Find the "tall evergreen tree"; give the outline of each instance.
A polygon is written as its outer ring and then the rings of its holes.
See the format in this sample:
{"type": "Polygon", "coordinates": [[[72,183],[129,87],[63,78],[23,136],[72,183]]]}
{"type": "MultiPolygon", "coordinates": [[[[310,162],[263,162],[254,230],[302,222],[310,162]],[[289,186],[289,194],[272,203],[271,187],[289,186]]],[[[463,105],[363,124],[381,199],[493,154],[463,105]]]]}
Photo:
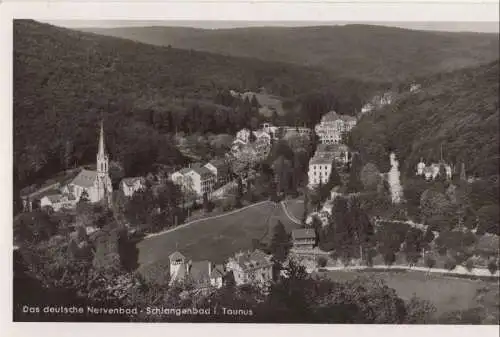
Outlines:
{"type": "Polygon", "coordinates": [[[283,263],[286,259],[289,251],[291,247],[291,240],[290,236],[287,232],[282,222],[278,220],[276,224],[273,229],[273,234],[270,245],[269,249],[272,255],[274,260],[279,263],[283,263]]]}
{"type": "Polygon", "coordinates": [[[350,173],[347,187],[347,191],[350,193],[356,193],[361,191],[363,186],[360,177],[361,172],[362,168],[362,164],[359,155],[353,155],[350,169],[350,173]]]}

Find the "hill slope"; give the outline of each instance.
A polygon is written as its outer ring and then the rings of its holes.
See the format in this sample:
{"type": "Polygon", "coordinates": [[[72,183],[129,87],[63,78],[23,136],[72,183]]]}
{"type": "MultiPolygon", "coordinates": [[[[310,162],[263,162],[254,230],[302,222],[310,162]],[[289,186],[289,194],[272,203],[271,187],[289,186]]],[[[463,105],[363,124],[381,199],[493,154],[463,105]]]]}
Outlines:
{"type": "Polygon", "coordinates": [[[404,80],[421,75],[426,75],[490,62],[498,58],[499,39],[497,34],[455,33],[420,31],[389,27],[364,25],[347,25],[341,26],[297,27],[261,27],[211,30],[177,27],[88,28],[84,30],[101,34],[130,39],[156,45],[171,46],[178,48],[208,51],[225,55],[252,57],[318,67],[330,70],[339,75],[356,78],[387,81],[404,80]]]}
{"type": "Polygon", "coordinates": [[[440,157],[440,147],[443,146],[443,158],[452,164],[465,162],[467,174],[484,177],[498,175],[499,165],[498,157],[499,137],[498,125],[499,119],[498,91],[499,87],[499,60],[492,63],[475,68],[466,69],[434,76],[422,81],[422,91],[415,94],[405,94],[400,96],[395,103],[362,118],[353,131],[351,139],[356,149],[360,151],[365,160],[377,163],[383,170],[387,172],[389,151],[395,150],[401,163],[400,167],[404,173],[413,175],[416,165],[421,157],[428,162],[437,162],[440,157]]]}
{"type": "MultiPolygon", "coordinates": [[[[85,164],[94,162],[99,120],[104,116],[107,145],[112,157],[121,161],[134,160],[140,165],[141,158],[168,164],[179,164],[179,155],[164,135],[177,131],[193,132],[197,131],[232,132],[251,118],[233,119],[241,113],[241,107],[216,103],[216,98],[223,89],[252,90],[263,87],[272,93],[290,96],[321,88],[345,90],[345,81],[336,79],[321,71],[285,64],[154,46],[131,41],[65,29],[29,20],[15,20],[14,27],[14,150],[16,168],[22,181],[43,171],[48,175],[59,172],[63,162],[85,164]]],[[[126,174],[139,174],[140,169],[131,164],[126,174]]],[[[338,99],[348,97],[352,96],[337,94],[338,99]]],[[[359,94],[358,86],[352,93],[359,94]]]]}

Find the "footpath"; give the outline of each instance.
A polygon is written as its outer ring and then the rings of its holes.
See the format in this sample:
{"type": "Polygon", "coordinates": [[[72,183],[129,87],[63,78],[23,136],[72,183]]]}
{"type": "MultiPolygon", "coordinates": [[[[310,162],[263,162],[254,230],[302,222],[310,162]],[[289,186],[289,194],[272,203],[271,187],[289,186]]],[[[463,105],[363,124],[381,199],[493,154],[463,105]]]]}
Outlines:
{"type": "Polygon", "coordinates": [[[199,222],[221,218],[230,215],[235,214],[250,208],[254,207],[259,206],[266,203],[270,203],[270,201],[266,200],[260,202],[243,207],[229,212],[209,217],[202,218],[191,221],[178,226],[174,228],[169,229],[156,233],[149,234],[144,237],[144,241],[150,238],[162,235],[175,231],[179,229],[187,227],[199,222]]]}
{"type": "Polygon", "coordinates": [[[492,275],[488,269],[484,268],[475,268],[470,271],[462,266],[457,266],[454,270],[450,270],[438,268],[431,268],[421,267],[415,266],[411,267],[407,265],[394,265],[390,266],[384,265],[377,265],[375,266],[326,266],[322,268],[316,268],[315,272],[316,271],[353,271],[360,270],[358,271],[369,270],[379,270],[383,271],[398,270],[415,271],[440,274],[440,275],[457,276],[476,277],[498,279],[500,276],[500,271],[498,271],[492,275]]]}

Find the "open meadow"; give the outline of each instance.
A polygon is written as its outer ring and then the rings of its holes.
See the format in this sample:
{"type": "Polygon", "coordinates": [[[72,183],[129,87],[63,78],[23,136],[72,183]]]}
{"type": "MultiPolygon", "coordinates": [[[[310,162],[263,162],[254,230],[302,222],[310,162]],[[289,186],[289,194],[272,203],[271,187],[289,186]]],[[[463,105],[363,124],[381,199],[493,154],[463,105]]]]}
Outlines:
{"type": "Polygon", "coordinates": [[[436,308],[436,318],[445,313],[458,310],[465,310],[482,306],[478,301],[478,290],[485,289],[491,292],[498,288],[498,283],[491,281],[474,280],[436,275],[428,274],[424,272],[412,271],[385,272],[341,271],[318,272],[317,275],[325,276],[339,282],[352,280],[358,277],[375,278],[384,281],[391,288],[393,288],[402,299],[408,300],[414,295],[421,299],[430,301],[436,308]]]}
{"type": "Polygon", "coordinates": [[[187,226],[169,232],[145,239],[137,244],[139,251],[139,269],[147,278],[163,279],[164,275],[168,273],[168,256],[175,251],[179,251],[189,259],[195,260],[209,260],[213,262],[220,263],[238,251],[252,249],[252,240],[256,239],[269,243],[273,227],[279,219],[289,232],[299,226],[291,221],[282,210],[281,205],[270,202],[266,202],[244,210],[213,219],[202,220],[187,226]]]}

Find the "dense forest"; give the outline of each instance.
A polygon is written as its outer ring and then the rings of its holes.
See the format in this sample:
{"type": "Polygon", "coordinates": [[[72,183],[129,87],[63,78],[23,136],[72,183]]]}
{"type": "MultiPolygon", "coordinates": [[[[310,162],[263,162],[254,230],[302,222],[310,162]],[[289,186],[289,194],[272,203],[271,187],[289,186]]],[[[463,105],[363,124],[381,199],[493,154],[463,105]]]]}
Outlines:
{"type": "Polygon", "coordinates": [[[332,71],[337,74],[363,80],[387,81],[402,80],[486,63],[497,59],[499,45],[498,34],[459,33],[420,31],[389,27],[353,24],[341,26],[294,27],[259,27],[228,29],[197,29],[185,27],[133,27],[111,28],[90,28],[85,30],[102,34],[130,39],[150,44],[212,52],[225,55],[251,57],[317,67],[332,71]]]}
{"type": "Polygon", "coordinates": [[[323,71],[281,63],[266,62],[254,59],[229,57],[194,51],[148,45],[126,40],[75,31],[27,20],[16,20],[14,24],[14,136],[15,181],[17,185],[24,186],[44,179],[66,168],[94,162],[97,143],[97,131],[99,120],[104,119],[107,148],[112,158],[124,167],[126,175],[143,174],[152,164],[181,165],[185,160],[173,145],[172,133],[183,131],[187,133],[200,132],[231,133],[260,119],[255,102],[231,98],[228,89],[240,91],[261,89],[280,96],[289,102],[287,107],[295,112],[296,122],[302,124],[308,115],[310,107],[302,102],[309,95],[323,94],[330,103],[317,107],[316,116],[329,105],[350,113],[360,108],[362,102],[371,95],[372,88],[380,88],[380,84],[369,84],[335,77],[323,71]]]}
{"type": "Polygon", "coordinates": [[[403,175],[413,175],[420,158],[424,159],[428,164],[440,161],[442,145],[443,160],[458,167],[464,162],[467,176],[487,177],[498,175],[498,128],[499,116],[498,95],[499,61],[478,67],[435,75],[421,81],[422,88],[419,92],[400,95],[394,103],[363,117],[352,132],[351,141],[355,149],[360,152],[366,162],[373,162],[385,173],[389,167],[389,153],[393,150],[397,155],[403,175]]]}

